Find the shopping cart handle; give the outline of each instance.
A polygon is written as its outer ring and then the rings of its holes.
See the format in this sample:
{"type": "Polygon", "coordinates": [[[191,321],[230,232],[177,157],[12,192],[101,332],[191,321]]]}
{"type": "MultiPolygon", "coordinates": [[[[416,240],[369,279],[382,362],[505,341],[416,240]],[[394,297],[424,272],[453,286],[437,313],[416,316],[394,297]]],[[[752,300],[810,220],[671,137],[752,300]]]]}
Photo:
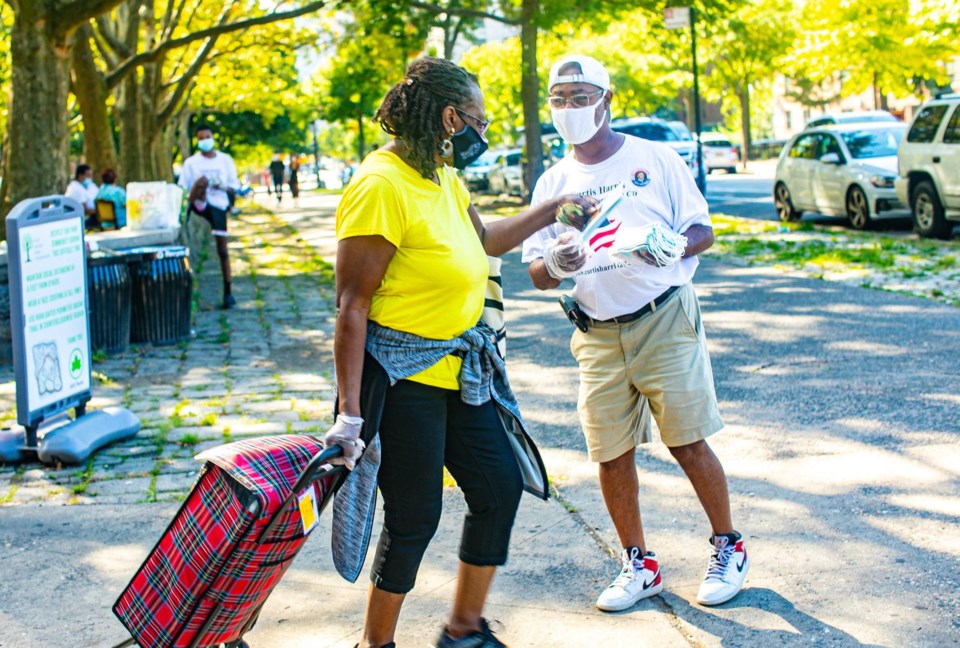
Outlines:
{"type": "Polygon", "coordinates": [[[314,455],[301,474],[290,493],[271,518],[261,537],[266,538],[270,536],[280,519],[281,515],[300,493],[313,483],[329,476],[346,472],[346,468],[341,465],[328,465],[331,459],[342,456],[343,450],[339,445],[334,445],[314,455]]]}
{"type": "Polygon", "coordinates": [[[295,496],[311,484],[332,474],[336,474],[346,470],[345,466],[330,466],[318,476],[317,474],[320,469],[332,459],[342,456],[344,450],[338,445],[333,445],[317,454],[313,457],[304,469],[294,486],[291,494],[295,496]]]}

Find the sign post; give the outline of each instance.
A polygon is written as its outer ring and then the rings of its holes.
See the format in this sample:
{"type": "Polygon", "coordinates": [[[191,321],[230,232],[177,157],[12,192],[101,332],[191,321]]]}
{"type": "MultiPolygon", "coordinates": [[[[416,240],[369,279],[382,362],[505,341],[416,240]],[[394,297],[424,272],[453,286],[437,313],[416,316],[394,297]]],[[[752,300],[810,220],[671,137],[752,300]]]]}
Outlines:
{"type": "Polygon", "coordinates": [[[696,183],[702,194],[706,196],[706,174],[703,162],[702,144],[700,140],[702,127],[701,120],[699,88],[695,22],[696,16],[695,9],[690,7],[672,7],[664,9],[664,21],[667,29],[679,29],[689,27],[691,31],[692,65],[693,79],[693,96],[695,129],[697,140],[697,170],[696,183]]]}
{"type": "MultiPolygon", "coordinates": [[[[91,348],[89,332],[87,277],[84,237],[84,211],[79,203],[62,195],[21,201],[7,216],[8,265],[12,336],[18,422],[25,430],[21,449],[37,453],[43,460],[47,449],[56,449],[52,459],[66,463],[77,463],[106,442],[130,435],[129,428],[135,424],[133,435],[139,430],[139,421],[128,411],[117,407],[97,412],[95,416],[86,415],[86,404],[91,398],[91,348]],[[38,439],[38,431],[45,422],[56,428],[38,439]],[[76,410],[72,421],[63,414],[70,409],[76,410]]],[[[10,447],[10,438],[0,438],[0,451],[10,447]]]]}

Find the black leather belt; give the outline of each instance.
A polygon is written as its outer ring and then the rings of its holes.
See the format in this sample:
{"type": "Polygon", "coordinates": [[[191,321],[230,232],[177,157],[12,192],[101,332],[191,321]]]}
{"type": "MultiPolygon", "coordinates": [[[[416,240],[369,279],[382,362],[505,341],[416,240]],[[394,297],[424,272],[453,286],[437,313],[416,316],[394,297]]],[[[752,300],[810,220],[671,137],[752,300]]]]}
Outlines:
{"type": "Polygon", "coordinates": [[[651,302],[646,304],[637,311],[605,320],[594,320],[591,318],[594,323],[612,323],[623,324],[634,321],[653,311],[667,300],[681,286],[672,286],[658,296],[651,302]]]}

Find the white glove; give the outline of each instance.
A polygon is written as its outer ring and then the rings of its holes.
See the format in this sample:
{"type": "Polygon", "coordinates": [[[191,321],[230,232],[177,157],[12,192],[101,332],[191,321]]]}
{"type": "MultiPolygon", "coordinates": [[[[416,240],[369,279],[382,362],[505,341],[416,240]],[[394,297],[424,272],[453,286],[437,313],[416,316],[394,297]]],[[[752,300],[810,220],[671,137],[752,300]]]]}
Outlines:
{"type": "Polygon", "coordinates": [[[324,447],[328,448],[334,445],[339,445],[343,450],[343,456],[331,460],[332,464],[344,465],[352,471],[363,452],[365,445],[360,438],[360,433],[363,422],[363,418],[339,414],[333,426],[324,436],[322,440],[324,447]]]}
{"type": "Polygon", "coordinates": [[[544,252],[543,258],[548,274],[555,279],[562,279],[572,277],[585,265],[587,257],[578,233],[572,232],[565,232],[557,238],[547,241],[544,252]]]}

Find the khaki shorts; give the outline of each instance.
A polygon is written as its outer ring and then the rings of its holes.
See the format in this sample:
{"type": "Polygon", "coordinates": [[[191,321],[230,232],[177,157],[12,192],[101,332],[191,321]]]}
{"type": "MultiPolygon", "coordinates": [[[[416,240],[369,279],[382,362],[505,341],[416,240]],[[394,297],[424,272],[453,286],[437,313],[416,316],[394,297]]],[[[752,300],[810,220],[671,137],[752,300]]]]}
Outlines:
{"type": "Polygon", "coordinates": [[[650,414],[656,419],[663,442],[669,447],[683,446],[701,440],[722,429],[723,425],[718,408],[711,365],[697,297],[691,283],[681,287],[653,312],[626,324],[594,323],[585,334],[575,328],[571,341],[571,351],[579,366],[580,379],[578,409],[590,459],[597,462],[611,461],[639,445],[652,440],[650,414]]]}

